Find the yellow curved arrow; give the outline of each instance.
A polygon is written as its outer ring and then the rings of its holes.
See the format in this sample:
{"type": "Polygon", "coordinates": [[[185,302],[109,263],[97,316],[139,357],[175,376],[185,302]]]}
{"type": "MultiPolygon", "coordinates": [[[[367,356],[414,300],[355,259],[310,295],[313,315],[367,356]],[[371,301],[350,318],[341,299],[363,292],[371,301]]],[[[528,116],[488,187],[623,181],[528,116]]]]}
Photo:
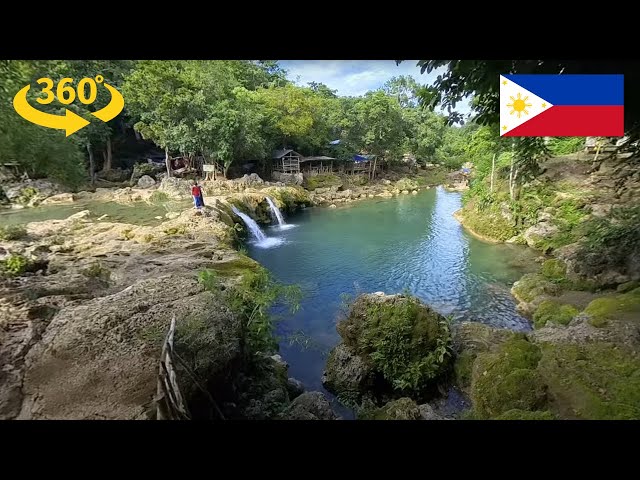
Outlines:
{"type": "Polygon", "coordinates": [[[30,84],[23,88],[14,96],[13,103],[14,108],[18,114],[26,120],[30,122],[44,127],[65,130],[67,137],[91,123],[66,108],[65,110],[65,116],[46,113],[38,110],[30,105],[27,100],[27,93],[30,88],[30,84]]]}
{"type": "Polygon", "coordinates": [[[106,83],[102,84],[110,91],[111,95],[111,100],[108,105],[101,109],[91,114],[98,118],[104,122],[107,122],[114,118],[123,110],[124,106],[124,100],[122,95],[113,87],[106,83]]]}

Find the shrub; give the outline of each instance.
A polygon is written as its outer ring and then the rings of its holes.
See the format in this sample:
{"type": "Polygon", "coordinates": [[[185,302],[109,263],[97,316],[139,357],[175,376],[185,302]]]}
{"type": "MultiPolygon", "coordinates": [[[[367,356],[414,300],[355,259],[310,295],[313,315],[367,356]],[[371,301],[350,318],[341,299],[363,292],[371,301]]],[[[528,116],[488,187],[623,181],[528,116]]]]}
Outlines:
{"type": "Polygon", "coordinates": [[[171,227],[164,230],[164,233],[169,236],[174,235],[184,235],[187,231],[186,227],[184,226],[181,226],[177,227],[171,227]]]}
{"type": "Polygon", "coordinates": [[[9,257],[1,261],[0,262],[0,272],[7,276],[18,276],[26,272],[30,264],[29,260],[25,257],[19,254],[11,254],[9,257]]]}
{"type": "Polygon", "coordinates": [[[8,240],[8,241],[21,239],[27,235],[27,232],[25,227],[21,225],[8,225],[4,226],[0,226],[0,240],[8,240]]]}
{"type": "Polygon", "coordinates": [[[148,200],[151,203],[155,205],[163,205],[170,200],[170,198],[168,194],[164,192],[157,190],[155,190],[150,196],[148,200]]]}
{"type": "Polygon", "coordinates": [[[332,186],[339,186],[343,183],[341,179],[337,175],[333,174],[321,174],[317,175],[305,177],[304,181],[305,187],[309,190],[314,190],[317,188],[324,188],[332,186]]]}

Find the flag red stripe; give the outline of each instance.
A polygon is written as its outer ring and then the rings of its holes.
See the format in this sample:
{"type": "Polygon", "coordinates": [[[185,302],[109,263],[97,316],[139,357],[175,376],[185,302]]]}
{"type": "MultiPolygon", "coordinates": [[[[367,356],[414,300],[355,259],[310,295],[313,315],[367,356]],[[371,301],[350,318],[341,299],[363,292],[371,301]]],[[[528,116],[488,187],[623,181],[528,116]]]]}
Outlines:
{"type": "Polygon", "coordinates": [[[503,135],[516,137],[524,136],[624,136],[624,106],[553,106],[548,110],[536,116],[503,135]]]}

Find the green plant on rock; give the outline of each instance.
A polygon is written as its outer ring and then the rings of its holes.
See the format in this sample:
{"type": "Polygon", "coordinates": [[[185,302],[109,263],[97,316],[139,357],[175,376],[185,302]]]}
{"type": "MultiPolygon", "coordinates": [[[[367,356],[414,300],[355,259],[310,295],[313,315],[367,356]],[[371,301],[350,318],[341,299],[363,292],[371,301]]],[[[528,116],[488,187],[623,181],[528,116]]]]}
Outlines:
{"type": "Polygon", "coordinates": [[[17,225],[12,225],[0,226],[0,240],[8,240],[6,241],[18,240],[26,236],[27,234],[26,228],[22,225],[15,224],[17,225]]]}
{"type": "Polygon", "coordinates": [[[10,277],[17,276],[21,275],[27,271],[31,263],[27,258],[22,255],[14,253],[10,255],[5,259],[0,261],[0,273],[10,277]]]}
{"type": "Polygon", "coordinates": [[[148,202],[153,204],[156,205],[163,205],[169,201],[170,199],[169,195],[167,193],[157,190],[155,190],[150,196],[148,200],[148,202]]]}
{"type": "Polygon", "coordinates": [[[398,296],[390,300],[380,301],[364,296],[356,300],[351,307],[350,316],[338,325],[338,330],[347,345],[355,349],[359,355],[369,359],[375,367],[396,391],[422,392],[436,379],[447,371],[451,363],[451,336],[449,320],[422,304],[417,298],[408,296],[398,296]]]}
{"type": "Polygon", "coordinates": [[[343,183],[340,177],[334,174],[320,174],[317,175],[305,177],[304,181],[305,187],[309,190],[314,190],[317,188],[324,188],[334,186],[339,186],[343,183]]]}
{"type": "Polygon", "coordinates": [[[537,328],[541,328],[548,324],[567,325],[578,315],[579,311],[577,308],[572,305],[562,304],[556,301],[550,300],[543,300],[538,306],[533,315],[534,327],[537,328]]]}
{"type": "Polygon", "coordinates": [[[90,278],[96,278],[101,279],[108,282],[111,276],[111,272],[108,267],[103,266],[100,262],[95,262],[89,266],[81,271],[82,274],[90,278]]]}
{"type": "Polygon", "coordinates": [[[169,236],[178,235],[183,235],[188,232],[185,226],[179,226],[177,227],[171,227],[164,230],[164,233],[169,236]]]}
{"type": "Polygon", "coordinates": [[[549,259],[544,262],[542,266],[541,272],[544,277],[551,281],[558,283],[563,283],[566,279],[566,264],[562,260],[556,259],[549,259]]]}
{"type": "Polygon", "coordinates": [[[122,237],[126,240],[130,240],[134,238],[135,237],[135,233],[129,228],[122,230],[122,237]]]}
{"type": "Polygon", "coordinates": [[[28,204],[38,193],[38,192],[35,188],[31,187],[26,187],[22,189],[21,189],[19,197],[17,199],[17,203],[24,205],[28,204]]]}
{"type": "Polygon", "coordinates": [[[198,282],[207,290],[212,291],[218,287],[219,287],[220,281],[218,274],[215,270],[209,269],[205,269],[200,271],[198,275],[198,282]]]}

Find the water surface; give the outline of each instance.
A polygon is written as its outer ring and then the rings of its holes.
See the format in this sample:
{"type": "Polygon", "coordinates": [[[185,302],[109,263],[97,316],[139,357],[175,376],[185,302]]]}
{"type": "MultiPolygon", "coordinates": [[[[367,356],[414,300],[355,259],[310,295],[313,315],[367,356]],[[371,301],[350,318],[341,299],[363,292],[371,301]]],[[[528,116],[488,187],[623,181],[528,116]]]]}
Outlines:
{"type": "Polygon", "coordinates": [[[284,315],[278,329],[283,338],[281,342],[281,354],[290,365],[290,375],[302,381],[307,389],[323,391],[321,377],[328,351],[340,340],[335,327],[344,294],[381,291],[389,294],[408,291],[455,321],[468,320],[516,330],[530,330],[530,322],[516,313],[514,300],[509,291],[512,284],[524,274],[537,268],[534,260],[537,254],[528,248],[512,245],[494,245],[483,242],[468,234],[451,215],[461,207],[460,195],[440,188],[387,200],[368,200],[342,209],[310,208],[285,220],[297,227],[283,230],[276,226],[265,228],[266,236],[279,239],[273,246],[248,244],[249,254],[271,271],[278,281],[300,285],[304,295],[300,309],[295,315],[284,315]]]}

